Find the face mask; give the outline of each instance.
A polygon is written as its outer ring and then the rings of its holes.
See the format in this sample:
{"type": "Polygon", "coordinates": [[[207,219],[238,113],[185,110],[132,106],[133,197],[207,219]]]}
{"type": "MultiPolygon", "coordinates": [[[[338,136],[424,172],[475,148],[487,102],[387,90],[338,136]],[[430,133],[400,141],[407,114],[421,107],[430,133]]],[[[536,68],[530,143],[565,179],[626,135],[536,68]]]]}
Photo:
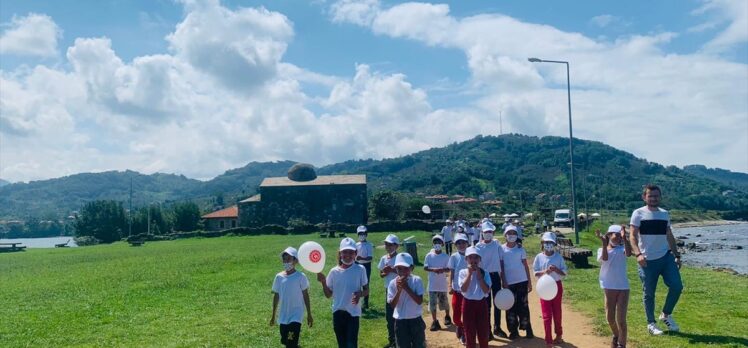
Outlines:
{"type": "Polygon", "coordinates": [[[440,244],[434,244],[433,247],[434,250],[437,251],[441,251],[442,249],[442,245],[440,244]]]}
{"type": "Polygon", "coordinates": [[[366,236],[364,235],[359,235],[358,238],[358,240],[363,242],[364,241],[366,240],[366,236]]]}
{"type": "Polygon", "coordinates": [[[352,265],[354,262],[354,260],[346,261],[343,259],[341,259],[341,263],[348,266],[352,265]]]}
{"type": "Polygon", "coordinates": [[[515,235],[507,235],[506,238],[507,242],[516,242],[517,238],[517,236],[515,235]]]}
{"type": "Polygon", "coordinates": [[[484,236],[484,240],[489,240],[489,241],[493,239],[493,233],[484,233],[483,236],[484,236]]]}
{"type": "Polygon", "coordinates": [[[543,246],[545,251],[553,251],[555,246],[551,243],[544,243],[543,246]]]}
{"type": "Polygon", "coordinates": [[[292,263],[288,263],[284,262],[283,265],[285,271],[289,271],[293,269],[294,268],[294,264],[292,263]]]}

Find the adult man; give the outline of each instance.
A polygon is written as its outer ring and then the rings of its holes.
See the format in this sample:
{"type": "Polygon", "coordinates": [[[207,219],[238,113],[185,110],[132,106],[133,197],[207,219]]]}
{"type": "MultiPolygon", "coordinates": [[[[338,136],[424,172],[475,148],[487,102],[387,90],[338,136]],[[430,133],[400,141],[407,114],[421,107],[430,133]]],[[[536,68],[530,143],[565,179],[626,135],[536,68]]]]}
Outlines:
{"type": "Polygon", "coordinates": [[[663,331],[656,325],[654,314],[654,305],[656,288],[659,277],[662,276],[665,284],[669,288],[660,318],[670,331],[678,332],[679,328],[673,318],[672,313],[682,291],[683,287],[679,270],[681,265],[680,256],[677,250],[675,238],[673,236],[668,212],[660,207],[661,191],[658,186],[649,184],[645,187],[642,197],[647,205],[634,211],[630,220],[631,230],[630,240],[633,254],[637,257],[637,261],[639,265],[638,272],[643,285],[643,300],[648,324],[647,328],[649,333],[653,335],[662,335],[663,331]]]}
{"type": "Polygon", "coordinates": [[[453,245],[452,239],[453,233],[455,229],[454,224],[451,219],[447,219],[444,226],[441,231],[447,255],[451,255],[452,251],[452,243],[453,245]]]}

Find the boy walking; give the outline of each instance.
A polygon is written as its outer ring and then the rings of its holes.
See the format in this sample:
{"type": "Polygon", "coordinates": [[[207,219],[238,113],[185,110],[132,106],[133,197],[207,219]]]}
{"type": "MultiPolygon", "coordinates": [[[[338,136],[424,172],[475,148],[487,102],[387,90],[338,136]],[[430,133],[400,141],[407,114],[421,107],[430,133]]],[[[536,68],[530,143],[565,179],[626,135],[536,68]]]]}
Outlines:
{"type": "Polygon", "coordinates": [[[277,273],[272,284],[273,300],[272,316],[270,320],[270,326],[276,325],[276,311],[280,303],[280,315],[277,320],[280,328],[281,344],[289,348],[294,348],[298,347],[302,319],[305,307],[307,314],[307,321],[310,328],[313,326],[313,321],[308,293],[309,282],[305,274],[295,270],[295,266],[298,262],[297,249],[288,246],[280,255],[283,263],[284,271],[277,273]]]}

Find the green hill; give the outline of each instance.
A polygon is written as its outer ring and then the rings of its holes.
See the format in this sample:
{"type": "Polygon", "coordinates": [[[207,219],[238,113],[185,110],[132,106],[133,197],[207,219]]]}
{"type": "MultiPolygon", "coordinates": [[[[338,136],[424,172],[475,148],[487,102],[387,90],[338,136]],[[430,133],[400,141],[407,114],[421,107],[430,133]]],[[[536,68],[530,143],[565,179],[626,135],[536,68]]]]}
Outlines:
{"type": "Polygon", "coordinates": [[[708,168],[702,165],[689,165],[682,168],[687,172],[702,177],[707,178],[744,191],[744,192],[748,192],[748,174],[744,173],[736,172],[718,168],[708,168]]]}
{"type": "MultiPolygon", "coordinates": [[[[458,194],[475,197],[490,191],[498,198],[511,203],[522,201],[524,206],[535,204],[555,206],[567,205],[570,199],[568,139],[559,137],[534,137],[510,134],[511,135],[481,137],[392,159],[347,161],[319,168],[319,174],[366,174],[371,192],[388,189],[421,194],[458,194]]],[[[18,217],[48,214],[65,215],[91,200],[108,199],[127,201],[131,177],[133,181],[135,207],[154,202],[195,200],[206,210],[212,209],[214,197],[222,195],[226,204],[252,195],[263,178],[269,176],[283,176],[294,161],[253,162],[241,168],[234,169],[205,182],[170,174],[145,175],[130,171],[79,174],[50,180],[11,184],[0,188],[0,217],[18,217]]],[[[736,210],[748,206],[748,194],[739,180],[723,180],[713,173],[723,175],[728,171],[707,169],[706,174],[695,174],[693,168],[681,169],[674,166],[665,167],[599,142],[575,139],[575,163],[578,201],[593,207],[605,205],[609,209],[632,209],[641,205],[640,191],[643,184],[653,182],[663,187],[666,207],[681,209],[736,210]],[[725,190],[735,190],[736,194],[728,196],[721,195],[725,190]]],[[[730,172],[740,179],[748,174],[730,172]]]]}

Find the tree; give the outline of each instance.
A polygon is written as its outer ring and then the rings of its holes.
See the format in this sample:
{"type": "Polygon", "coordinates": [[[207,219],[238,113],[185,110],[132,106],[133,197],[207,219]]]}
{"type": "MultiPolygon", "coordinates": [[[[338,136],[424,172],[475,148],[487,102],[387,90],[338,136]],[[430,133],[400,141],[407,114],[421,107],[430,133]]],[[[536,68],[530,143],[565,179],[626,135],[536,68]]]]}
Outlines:
{"type": "Polygon", "coordinates": [[[175,205],[173,209],[174,225],[174,230],[178,231],[187,232],[197,230],[201,218],[199,207],[195,203],[190,201],[190,202],[179,203],[175,205]]]}
{"type": "Polygon", "coordinates": [[[403,199],[399,193],[393,191],[385,190],[373,195],[370,202],[371,212],[374,218],[382,220],[397,220],[401,218],[403,214],[403,199]]]}
{"type": "Polygon", "coordinates": [[[122,236],[127,226],[127,222],[125,212],[121,202],[106,200],[88,202],[81,210],[74,224],[76,232],[76,236],[91,236],[105,243],[110,243],[119,240],[122,236]]]}

